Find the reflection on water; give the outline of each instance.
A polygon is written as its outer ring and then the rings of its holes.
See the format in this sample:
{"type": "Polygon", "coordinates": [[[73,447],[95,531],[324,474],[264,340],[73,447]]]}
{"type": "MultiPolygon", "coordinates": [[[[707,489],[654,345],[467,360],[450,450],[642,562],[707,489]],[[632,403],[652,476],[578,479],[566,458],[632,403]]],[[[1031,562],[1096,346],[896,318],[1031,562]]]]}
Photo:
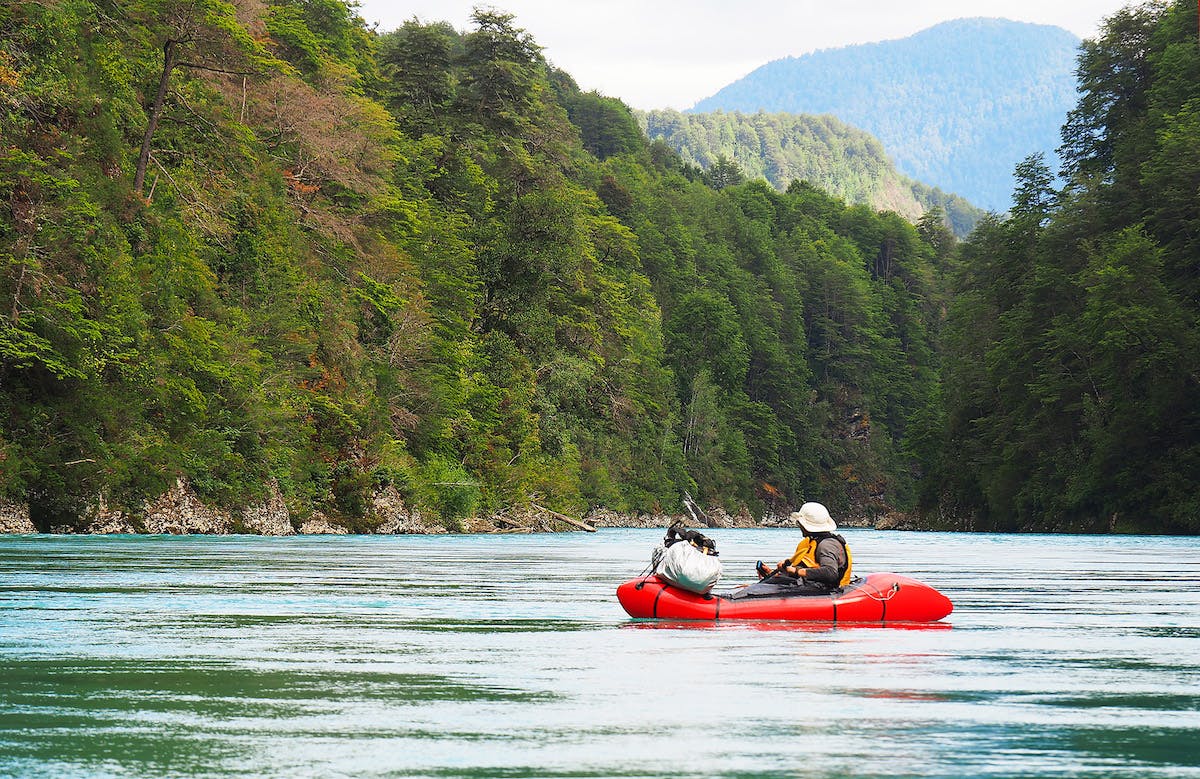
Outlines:
{"type": "MultiPolygon", "coordinates": [[[[1200,777],[1200,540],[993,536],[846,531],[860,568],[903,572],[942,589],[957,606],[948,621],[931,626],[839,626],[774,623],[670,623],[629,621],[615,600],[615,585],[641,571],[660,531],[605,530],[595,535],[347,538],[0,537],[0,777],[216,777],[220,776],[605,777],[987,776],[1200,777]]],[[[795,546],[788,530],[714,531],[727,570],[725,588],[751,577],[753,561],[795,546]]]]}

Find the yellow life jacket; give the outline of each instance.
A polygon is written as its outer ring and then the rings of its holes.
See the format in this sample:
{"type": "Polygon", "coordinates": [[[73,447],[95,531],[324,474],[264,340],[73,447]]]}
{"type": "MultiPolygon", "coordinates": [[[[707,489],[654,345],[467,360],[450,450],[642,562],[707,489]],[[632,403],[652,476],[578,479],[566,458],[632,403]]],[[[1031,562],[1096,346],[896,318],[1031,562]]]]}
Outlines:
{"type": "Polygon", "coordinates": [[[794,566],[809,568],[819,567],[816,558],[817,545],[826,537],[831,537],[841,543],[846,555],[846,565],[838,584],[839,587],[847,586],[852,577],[852,556],[848,546],[840,535],[832,534],[819,538],[804,537],[798,545],[794,554],[790,559],[790,563],[794,566]]]}

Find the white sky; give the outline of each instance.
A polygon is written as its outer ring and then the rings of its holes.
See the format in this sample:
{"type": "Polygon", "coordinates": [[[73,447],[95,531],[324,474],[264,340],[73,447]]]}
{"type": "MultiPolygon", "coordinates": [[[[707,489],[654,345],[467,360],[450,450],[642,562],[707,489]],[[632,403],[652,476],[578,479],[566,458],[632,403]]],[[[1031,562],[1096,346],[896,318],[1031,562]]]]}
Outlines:
{"type": "Polygon", "coordinates": [[[516,16],[516,25],[529,31],[544,49],[546,58],[572,75],[584,90],[594,89],[641,109],[672,108],[683,110],[768,61],[820,49],[905,37],[945,20],[968,17],[993,17],[1060,26],[1083,38],[1096,37],[1103,19],[1127,4],[1126,0],[913,0],[907,3],[891,0],[584,0],[360,0],[360,14],[385,32],[396,28],[415,16],[423,21],[447,21],[460,30],[470,29],[469,16],[474,5],[489,5],[516,16]]]}

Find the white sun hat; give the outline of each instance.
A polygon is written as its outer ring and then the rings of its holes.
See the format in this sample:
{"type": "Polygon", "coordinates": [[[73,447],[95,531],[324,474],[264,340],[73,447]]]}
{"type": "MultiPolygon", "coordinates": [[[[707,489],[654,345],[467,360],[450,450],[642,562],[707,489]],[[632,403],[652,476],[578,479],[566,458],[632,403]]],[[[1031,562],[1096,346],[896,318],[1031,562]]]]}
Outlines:
{"type": "Polygon", "coordinates": [[[834,532],[837,528],[826,507],[820,503],[808,502],[801,506],[800,510],[791,514],[790,519],[797,521],[808,533],[817,533],[834,532]]]}

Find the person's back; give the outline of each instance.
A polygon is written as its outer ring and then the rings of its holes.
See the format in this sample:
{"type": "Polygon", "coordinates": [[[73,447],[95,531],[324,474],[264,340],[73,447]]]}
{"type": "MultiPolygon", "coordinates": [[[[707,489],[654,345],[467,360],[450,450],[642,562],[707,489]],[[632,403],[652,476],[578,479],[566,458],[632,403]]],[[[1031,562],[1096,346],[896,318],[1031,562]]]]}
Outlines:
{"type": "Polygon", "coordinates": [[[786,562],[785,571],[802,579],[835,588],[847,584],[852,577],[850,551],[844,540],[841,536],[831,532],[812,534],[806,533],[806,537],[798,546],[795,554],[786,562]]]}
{"type": "Polygon", "coordinates": [[[805,536],[791,557],[782,561],[772,571],[759,562],[758,573],[760,578],[782,575],[829,588],[844,586],[852,580],[852,556],[844,538],[836,533],[837,526],[826,508],[821,503],[807,502],[789,518],[798,522],[805,536]]]}

